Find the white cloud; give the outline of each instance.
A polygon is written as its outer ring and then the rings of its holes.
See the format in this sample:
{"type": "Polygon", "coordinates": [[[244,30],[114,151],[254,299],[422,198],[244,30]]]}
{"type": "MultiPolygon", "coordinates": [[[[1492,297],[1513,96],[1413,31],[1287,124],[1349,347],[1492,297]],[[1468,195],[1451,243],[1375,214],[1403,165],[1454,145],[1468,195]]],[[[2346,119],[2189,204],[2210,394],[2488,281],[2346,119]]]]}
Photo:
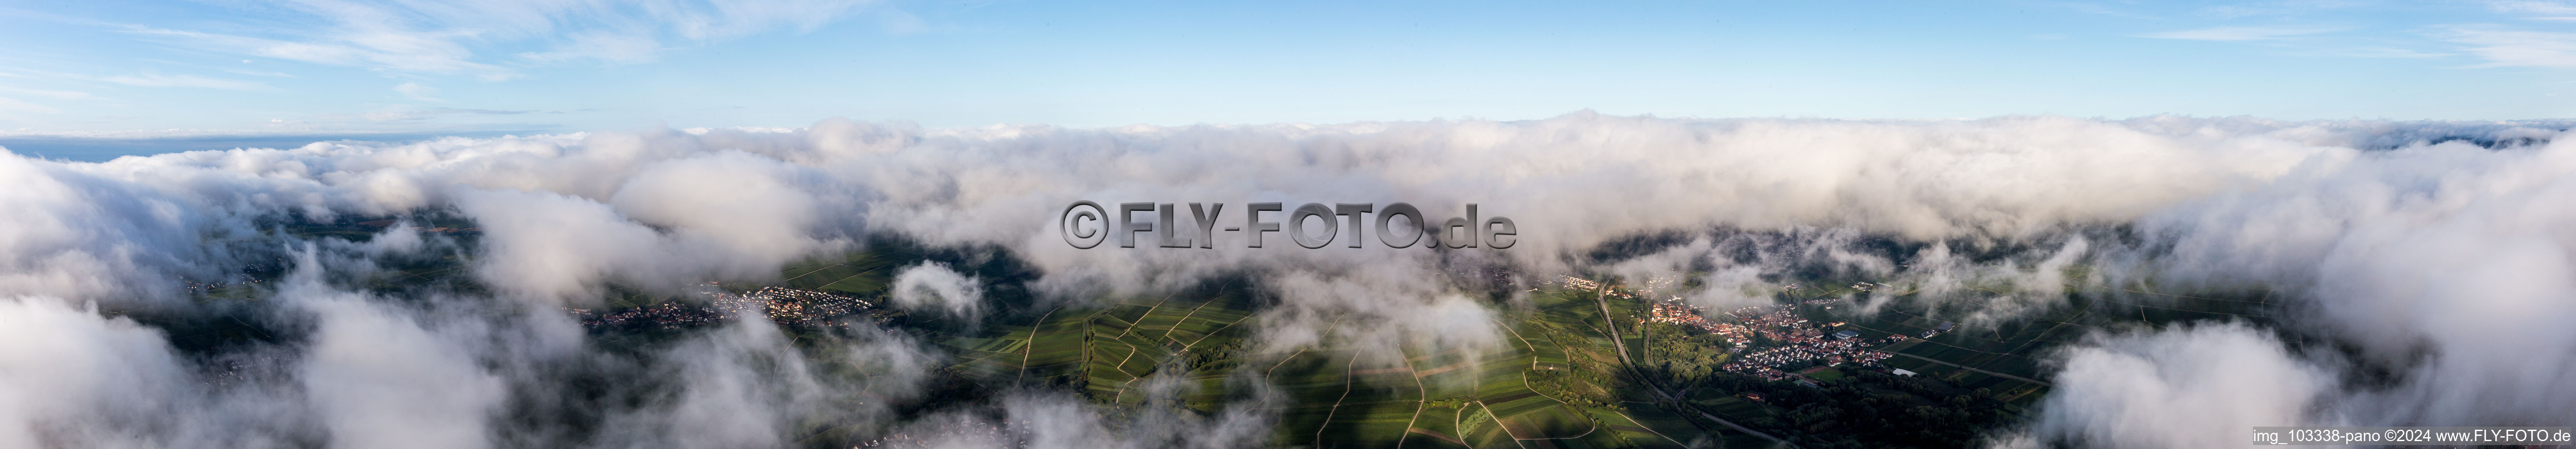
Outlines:
{"type": "Polygon", "coordinates": [[[299,14],[277,16],[305,26],[264,36],[127,25],[128,32],[168,38],[169,44],[214,49],[241,54],[325,64],[367,67],[408,73],[461,74],[495,81],[522,76],[518,67],[491,61],[493,54],[516,54],[522,61],[551,62],[581,59],[620,64],[652,61],[668,40],[710,42],[781,30],[804,32],[855,15],[875,0],[773,0],[738,2],[663,1],[636,4],[571,1],[492,1],[424,2],[391,0],[291,2],[273,5],[299,14]],[[542,51],[512,51],[530,47],[549,48],[542,51]]]}
{"type": "Polygon", "coordinates": [[[2516,30],[2492,26],[2455,26],[2437,32],[2436,37],[2452,42],[2467,45],[2461,50],[2489,61],[2481,67],[2531,67],[2576,68],[2576,33],[2516,30]]]}
{"type": "Polygon", "coordinates": [[[286,294],[314,313],[319,324],[306,357],[297,369],[314,407],[329,432],[332,447],[417,448],[487,448],[492,443],[487,424],[507,393],[500,378],[484,370],[465,346],[472,336],[443,335],[414,323],[411,315],[373,302],[360,295],[330,291],[308,279],[286,294]]]}
{"type": "Polygon", "coordinates": [[[890,289],[894,304],[910,309],[943,312],[951,316],[976,318],[983,308],[982,287],[976,278],[959,274],[943,264],[924,263],[906,267],[898,272],[890,289]]]}
{"type": "Polygon", "coordinates": [[[2487,2],[2490,7],[2499,12],[2511,13],[2534,14],[2549,16],[2565,16],[2576,15],[2576,4],[2557,1],[2514,0],[2492,0],[2487,2]]]}
{"type": "Polygon", "coordinates": [[[2217,27],[2209,28],[2152,33],[2137,35],[2144,38],[2219,41],[2243,41],[2270,40],[2329,33],[2351,29],[2344,27],[2217,27]]]}
{"type": "Polygon", "coordinates": [[[140,430],[163,417],[167,407],[182,402],[193,392],[179,372],[180,362],[157,330],[126,319],[101,317],[96,311],[65,306],[58,298],[12,297],[0,299],[0,446],[23,447],[66,445],[101,447],[151,446],[149,438],[107,430],[140,430]]]}
{"type": "Polygon", "coordinates": [[[29,89],[0,86],[0,92],[5,92],[40,96],[64,100],[85,100],[95,99],[99,98],[87,92],[29,89]]]}
{"type": "Polygon", "coordinates": [[[2226,324],[2179,328],[2141,336],[2119,337],[2069,348],[2051,394],[2041,405],[2034,433],[2041,438],[2067,441],[2081,447],[2126,448],[2201,448],[2243,444],[2243,432],[2254,426],[2331,425],[2318,422],[2308,414],[2337,385],[2333,375],[2323,368],[2290,355],[2281,341],[2245,325],[2226,324]]]}
{"type": "Polygon", "coordinates": [[[190,75],[165,75],[149,73],[134,75],[126,75],[106,77],[101,80],[126,85],[149,87],[193,87],[256,92],[282,92],[278,88],[257,82],[207,78],[190,75]]]}
{"type": "Polygon", "coordinates": [[[2434,58],[2452,56],[2456,55],[2451,53],[2436,53],[2400,48],[2372,47],[2350,49],[2332,52],[2329,54],[2348,57],[2375,58],[2434,58]]]}

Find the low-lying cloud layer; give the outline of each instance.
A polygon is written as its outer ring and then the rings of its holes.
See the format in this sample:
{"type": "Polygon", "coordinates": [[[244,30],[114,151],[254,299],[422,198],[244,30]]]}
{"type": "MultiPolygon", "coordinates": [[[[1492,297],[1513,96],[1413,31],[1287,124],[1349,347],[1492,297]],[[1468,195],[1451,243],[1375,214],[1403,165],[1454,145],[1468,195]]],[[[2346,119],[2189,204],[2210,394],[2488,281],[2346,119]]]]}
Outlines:
{"type": "MultiPolygon", "coordinates": [[[[194,152],[76,164],[0,154],[0,283],[0,425],[0,446],[778,447],[819,428],[862,434],[906,427],[895,418],[936,364],[937,349],[895,334],[854,331],[816,349],[795,346],[761,320],[735,321],[641,353],[600,349],[561,309],[594,306],[609,285],[682,293],[704,282],[774,282],[782,266],[892,238],[928,247],[1005,253],[1040,273],[1024,287],[1046,301],[1171,292],[1234,276],[1257,279],[1276,302],[1260,313],[1261,350],[1337,341],[1384,345],[1473,346],[1498,342],[1489,305],[1462,293],[1580,271],[1620,275],[1634,284],[1696,276],[1665,291],[1708,305],[1749,303],[1802,272],[1858,273],[1921,287],[1926,298],[1994,309],[2050,308],[2074,289],[2060,273],[2081,266],[2083,283],[2155,282],[2209,289],[2265,288],[2288,296],[2279,330],[2227,322],[2138,330],[2071,347],[2038,422],[1996,440],[2011,445],[2064,441],[2123,447],[2194,447],[2258,424],[2504,425],[2562,423],[2576,408],[2576,242],[2576,148],[2557,123],[2282,122],[2254,119],[2008,117],[1968,121],[1691,120],[1577,114],[1528,122],[1460,121],[1070,129],[1038,125],[939,130],[832,119],[801,129],[675,130],[194,152]],[[1056,233],[1056,214],[1073,201],[1228,204],[1220,220],[1240,219],[1245,202],[1413,204],[1442,219],[1469,205],[1516,220],[1521,243],[1509,249],[1294,248],[1281,233],[1257,250],[1220,231],[1213,248],[1072,248],[1056,233]],[[299,241],[279,225],[388,217],[461,217],[482,233],[472,244],[395,225],[365,243],[299,241]],[[258,344],[182,348],[174,332],[125,316],[242,316],[279,330],[258,344]],[[359,291],[380,265],[442,254],[468,255],[472,287],[359,291]],[[250,305],[185,301],[191,285],[251,279],[277,283],[250,305]]],[[[960,435],[942,444],[1228,446],[1257,438],[1267,417],[1250,406],[1218,417],[1107,417],[1040,390],[1014,394],[996,410],[939,412],[1004,417],[987,442],[960,435]],[[1230,431],[1196,435],[1154,420],[1195,420],[1230,431]],[[1149,430],[1125,441],[1100,425],[1149,430]]],[[[893,287],[900,306],[967,317],[994,308],[973,277],[936,264],[906,268],[893,287]]]]}

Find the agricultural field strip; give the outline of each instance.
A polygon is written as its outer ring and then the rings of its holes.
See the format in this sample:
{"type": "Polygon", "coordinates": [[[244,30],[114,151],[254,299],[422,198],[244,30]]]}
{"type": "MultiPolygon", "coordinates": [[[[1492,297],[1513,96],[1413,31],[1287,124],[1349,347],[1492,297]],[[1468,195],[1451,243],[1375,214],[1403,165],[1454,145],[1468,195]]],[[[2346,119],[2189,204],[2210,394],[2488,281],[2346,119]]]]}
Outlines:
{"type": "Polygon", "coordinates": [[[1780,445],[1795,449],[1797,446],[1783,439],[1735,423],[1702,410],[1681,406],[1686,398],[1681,398],[1659,388],[1648,388],[1649,391],[1676,405],[1676,407],[1688,412],[1696,413],[1707,419],[1727,426],[1741,432],[1773,441],[1780,445]]]}
{"type": "Polygon", "coordinates": [[[1205,335],[1203,335],[1198,339],[1184,345],[1183,350],[1186,350],[1196,345],[1197,343],[1202,342],[1207,338],[1211,337],[1222,331],[1251,317],[1250,313],[1244,316],[1210,331],[1205,335]]]}
{"type": "Polygon", "coordinates": [[[1019,372],[1014,378],[1014,384],[1024,380],[1030,358],[1037,343],[1037,332],[1044,326],[1047,318],[1051,316],[1054,311],[1061,310],[1061,306],[1051,309],[1030,325],[1028,343],[1023,345],[1020,352],[1023,356],[1023,360],[1019,365],[1019,372]]]}
{"type": "Polygon", "coordinates": [[[1897,355],[1911,357],[1924,360],[1969,370],[1999,377],[2033,383],[2045,386],[2054,386],[2048,382],[1985,370],[1973,367],[1917,355],[1904,353],[1891,353],[1897,355]]]}
{"type": "MultiPolygon", "coordinates": [[[[2136,330],[2105,327],[2082,323],[2083,319],[2088,316],[2100,316],[2123,321],[2130,321],[2134,318],[2107,315],[2092,311],[2089,303],[2083,308],[2077,310],[2075,315],[2054,322],[2062,326],[2075,326],[2103,332],[2125,334],[2132,336],[2144,336],[2145,334],[2136,330]]],[[[2046,339],[2047,333],[2042,333],[2040,337],[2024,344],[2023,348],[2027,348],[2029,344],[2033,344],[2043,341],[2062,344],[2068,342],[2046,339]]],[[[1897,313],[1920,318],[1921,316],[1899,311],[1889,311],[1893,313],[1897,313]]],[[[2016,353],[2022,348],[2015,348],[2016,353]]],[[[1975,337],[1961,336],[1967,338],[1975,337]]]]}
{"type": "MultiPolygon", "coordinates": [[[[821,267],[815,269],[780,281],[782,284],[789,281],[836,267],[846,267],[853,260],[845,259],[844,261],[821,267]]],[[[842,280],[847,280],[848,278],[874,271],[876,268],[871,268],[847,277],[816,285],[829,285],[837,283],[842,280]]],[[[875,259],[871,255],[868,259],[875,259]]]]}
{"type": "Polygon", "coordinates": [[[1174,322],[1172,326],[1165,328],[1165,333],[1161,339],[1173,343],[1182,343],[1177,340],[1172,338],[1171,334],[1175,332],[1192,317],[1194,316],[1196,312],[1216,303],[1216,301],[1213,300],[1199,304],[1174,322]]]}
{"type": "MultiPolygon", "coordinates": [[[[955,367],[967,365],[987,360],[997,356],[1011,354],[1013,352],[993,351],[986,351],[952,345],[947,345],[951,347],[955,347],[967,352],[981,353],[982,354],[970,357],[964,357],[962,353],[957,362],[948,364],[951,367],[955,367]]],[[[998,338],[993,340],[1003,340],[998,338]]]]}
{"type": "MultiPolygon", "coordinates": [[[[1480,414],[1492,421],[1494,426],[1502,430],[1505,435],[1513,439],[1516,446],[1527,448],[1526,443],[1521,443],[1522,438],[1517,435],[1511,433],[1510,427],[1505,425],[1499,420],[1503,417],[1494,415],[1491,405],[1480,399],[1472,402],[1485,412],[1480,414]]],[[[1473,386],[1471,391],[1480,397],[1484,394],[1484,375],[1480,370],[1468,378],[1473,386]]],[[[1460,438],[1468,438],[1465,423],[1460,422],[1454,424],[1461,432],[1460,438]]],[[[1527,392],[1526,383],[1521,388],[1527,392]]],[[[1535,390],[1529,392],[1536,394],[1535,390]]],[[[1465,421],[1462,416],[1461,421],[1465,421]]]]}
{"type": "MultiPolygon", "coordinates": [[[[1461,405],[1455,413],[1450,425],[1457,438],[1464,440],[1475,440],[1475,433],[1480,432],[1481,429],[1471,431],[1466,423],[1470,421],[1469,417],[1475,415],[1467,413],[1471,405],[1481,410],[1483,405],[1470,402],[1461,405]]],[[[1471,448],[1475,448],[1474,444],[1466,444],[1471,448]]]]}
{"type": "MultiPolygon", "coordinates": [[[[1481,401],[1477,401],[1478,406],[1486,411],[1480,415],[1492,421],[1494,426],[1501,430],[1506,436],[1512,438],[1516,446],[1527,449],[1528,445],[1522,441],[1528,440],[1512,433],[1510,426],[1504,424],[1501,420],[1501,416],[1496,416],[1491,412],[1492,408],[1489,404],[1485,404],[1481,401]]],[[[1464,428],[1463,423],[1461,423],[1460,428],[1464,428]]]]}
{"type": "MultiPolygon", "coordinates": [[[[1108,346],[1102,343],[1104,341],[1128,346],[1131,355],[1135,348],[1131,345],[1115,340],[1105,340],[1097,338],[1086,338],[1083,351],[1086,365],[1097,360],[1090,360],[1093,354],[1111,350],[1108,346]]],[[[1087,336],[1096,335],[1091,323],[1096,323],[1099,319],[1104,317],[1113,319],[1116,317],[1095,314],[1090,320],[1086,320],[1084,328],[1080,330],[1087,336]]],[[[1119,366],[1111,365],[1115,369],[1119,366]]],[[[1124,373],[1123,369],[1118,371],[1124,373]]]]}
{"type": "MultiPolygon", "coordinates": [[[[2305,308],[2306,306],[2293,303],[2275,303],[2267,301],[2250,301],[2220,298],[2197,297],[2193,296],[2134,290],[2122,287],[2112,287],[2108,285],[2086,281],[2090,285],[2136,293],[2194,299],[2239,302],[2251,303],[2269,306],[2288,306],[2305,308]]],[[[2265,297],[2270,297],[2268,290],[2265,297]]]]}
{"type": "Polygon", "coordinates": [[[1263,371],[1264,378],[1272,375],[1272,372],[1278,368],[1285,365],[1289,361],[1293,359],[1307,350],[1307,348],[1299,348],[1296,352],[1292,352],[1289,356],[1283,358],[1273,366],[1263,371]]]}
{"type": "MultiPolygon", "coordinates": [[[[1990,371],[1970,366],[1918,355],[1900,352],[1887,351],[1891,354],[1909,357],[1961,368],[1990,375],[2054,387],[2051,383],[2023,377],[1990,371]]],[[[1984,351],[1923,339],[1914,339],[1920,342],[1945,346],[1978,353],[2020,357],[2026,359],[2031,358],[2008,352],[1994,352],[1984,351]]],[[[2054,332],[2057,327],[2073,323],[2065,321],[2057,321],[2058,326],[2053,326],[2047,331],[2042,332],[2041,335],[2045,335],[2049,332],[2054,332]]],[[[1852,326],[1881,332],[1885,331],[1854,322],[1852,326]]],[[[1921,317],[1899,311],[1890,312],[1910,316],[1921,317]]],[[[1998,344],[2004,344],[2008,342],[1988,339],[1998,344]]],[[[2027,348],[2031,342],[2026,342],[2019,348],[2027,348]]],[[[2068,321],[2081,316],[2070,317],[2068,321]]],[[[2033,338],[2033,342],[2038,340],[2033,338]]]]}
{"type": "MultiPolygon", "coordinates": [[[[2005,352],[1994,352],[1975,349],[1924,339],[1917,338],[1911,340],[1951,347],[1977,353],[2007,356],[2030,360],[2036,364],[2041,361],[2027,356],[2005,352]]],[[[1956,337],[1977,339],[1995,343],[1997,345],[2008,344],[2004,341],[1974,337],[1969,335],[1952,334],[1956,337]]],[[[1862,325],[1852,321],[1849,325],[1879,332],[1887,332],[1887,331],[1862,325]]],[[[1929,319],[1928,317],[1923,317],[1899,311],[1892,311],[1889,313],[1895,313],[1913,317],[1929,319]]],[[[1892,334],[1903,334],[1890,332],[1892,334]]],[[[1992,328],[1988,328],[1991,332],[1992,328]]]]}
{"type": "MultiPolygon", "coordinates": [[[[1183,316],[1173,326],[1163,329],[1166,331],[1161,340],[1173,343],[1180,343],[1179,341],[1170,338],[1170,334],[1175,330],[1191,316],[1194,316],[1195,312],[1215,303],[1211,302],[1202,303],[1183,316]]],[[[1117,365],[1122,373],[1125,372],[1123,368],[1128,361],[1134,356],[1135,352],[1131,352],[1126,359],[1122,359],[1117,365]]],[[[1150,316],[1154,310],[1160,309],[1160,305],[1167,302],[1170,298],[1168,295],[1164,302],[1160,302],[1155,306],[1149,307],[1146,316],[1150,316]]],[[[1131,378],[1124,383],[1131,384],[1144,378],[1141,376],[1136,376],[1131,373],[1131,378]]],[[[1131,325],[1126,331],[1131,333],[1136,326],[1131,325]]],[[[1196,342],[1183,345],[1183,351],[1196,342]]],[[[1133,344],[1128,344],[1132,349],[1136,349],[1133,344]]],[[[1121,338],[1125,337],[1126,332],[1122,332],[1121,338]]],[[[1141,316],[1139,322],[1144,321],[1141,316]]],[[[1142,352],[1139,348],[1137,352],[1142,352]]]]}
{"type": "MultiPolygon", "coordinates": [[[[1134,373],[1126,372],[1125,367],[1133,358],[1138,353],[1142,352],[1142,348],[1137,347],[1133,344],[1122,340],[1132,333],[1141,321],[1160,305],[1168,302],[1175,293],[1159,301],[1154,306],[1147,306],[1147,312],[1139,317],[1138,322],[1130,322],[1123,326],[1120,334],[1111,340],[1129,347],[1130,352],[1117,363],[1111,366],[1120,372],[1129,376],[1128,380],[1122,383],[1131,383],[1143,377],[1134,373]]],[[[1113,315],[1107,316],[1125,323],[1125,320],[1113,315]]]]}
{"type": "Polygon", "coordinates": [[[822,266],[778,281],[783,284],[787,282],[791,281],[829,269],[833,267],[845,266],[847,262],[841,262],[822,266]]]}
{"type": "MultiPolygon", "coordinates": [[[[1597,326],[1592,326],[1588,321],[1583,323],[1586,328],[1591,330],[1595,333],[1601,335],[1601,341],[1587,341],[1586,344],[1595,347],[1592,349],[1620,349],[1616,343],[1609,343],[1608,332],[1597,326]]],[[[1584,337],[1583,338],[1590,339],[1590,337],[1584,337]]]]}
{"type": "Polygon", "coordinates": [[[1332,418],[1337,414],[1338,409],[1349,396],[1354,378],[1352,372],[1356,365],[1355,361],[1346,363],[1342,379],[1342,383],[1345,389],[1332,406],[1327,409],[1327,414],[1321,421],[1314,440],[1319,443],[1324,441],[1323,433],[1331,428],[1332,418]]]}
{"type": "MultiPolygon", "coordinates": [[[[1145,316],[1150,316],[1154,310],[1159,308],[1160,305],[1167,303],[1173,297],[1178,295],[1178,292],[1173,292],[1153,305],[1145,306],[1147,310],[1145,314],[1140,314],[1138,319],[1132,322],[1128,322],[1122,330],[1121,334],[1112,338],[1123,338],[1132,333],[1135,328],[1140,326],[1143,321],[1145,316]]],[[[1120,319],[1123,322],[1128,320],[1120,319]]]]}
{"type": "MultiPolygon", "coordinates": [[[[2177,311],[2178,312],[2207,314],[2226,315],[2241,317],[2272,319],[2276,317],[2257,315],[2247,315],[2221,312],[2193,310],[2147,305],[2130,303],[2112,300],[2103,297],[2100,301],[2143,308],[2150,308],[2177,311]]],[[[2202,299],[2211,299],[2209,298],[2199,298],[2202,299]]]]}
{"type": "MultiPolygon", "coordinates": [[[[2144,320],[2143,316],[2136,318],[2121,316],[2115,316],[2092,311],[2088,309],[2077,315],[2061,321],[2062,324],[2082,327],[2105,332],[2124,334],[2131,336],[2144,336],[2148,334],[2135,330],[2105,327],[2075,322],[2082,318],[2088,316],[2099,316],[2122,321],[2137,321],[2144,320]]],[[[2047,340],[2052,343],[2067,343],[2062,341],[2047,340]]],[[[2185,310],[2180,310],[2185,312],[2202,313],[2185,310]]]]}
{"type": "MultiPolygon", "coordinates": [[[[1655,430],[1650,426],[1648,426],[1623,412],[1614,410],[1613,415],[1627,420],[1636,427],[1646,431],[1673,443],[1687,447],[1687,444],[1655,430]]],[[[1624,403],[1630,403],[1643,404],[1650,407],[1661,407],[1655,404],[1630,401],[1620,401],[1624,403]]]]}
{"type": "MultiPolygon", "coordinates": [[[[1978,372],[2045,385],[2049,383],[2011,375],[1997,373],[1962,364],[1955,363],[1924,356],[1895,351],[1881,351],[1894,355],[1900,355],[1958,367],[1978,372]]],[[[1917,339],[1915,341],[1949,347],[1980,354],[2009,356],[2032,360],[2037,364],[2039,360],[2015,354],[1983,351],[1927,340],[1917,339]]]]}
{"type": "Polygon", "coordinates": [[[873,272],[882,267],[878,267],[876,268],[871,268],[827,283],[821,284],[817,288],[827,287],[847,280],[873,272]]]}
{"type": "MultiPolygon", "coordinates": [[[[1543,438],[1546,439],[1574,439],[1589,435],[1599,429],[1600,425],[1593,425],[1582,434],[1559,438],[1543,438]]],[[[1533,393],[1537,394],[1539,397],[1546,398],[1559,403],[1560,407],[1570,406],[1570,404],[1564,401],[1545,394],[1534,389],[1528,389],[1533,393]]],[[[1525,371],[1521,374],[1523,383],[1523,388],[1526,388],[1529,383],[1527,376],[1529,372],[1525,371]]]]}
{"type": "Polygon", "coordinates": [[[1535,346],[1515,330],[1513,326],[1503,322],[1498,318],[1493,318],[1494,322],[1504,328],[1523,343],[1524,347],[1528,347],[1532,355],[1531,360],[1531,365],[1532,369],[1537,369],[1537,352],[1535,346]]]}
{"type": "Polygon", "coordinates": [[[1110,365],[1114,370],[1129,377],[1130,378],[1121,384],[1130,383],[1144,376],[1125,370],[1126,363],[1132,359],[1136,353],[1143,351],[1131,343],[1117,340],[1110,340],[1110,342],[1115,342],[1128,348],[1128,353],[1116,364],[1110,365]]]}
{"type": "Polygon", "coordinates": [[[997,357],[1016,354],[1023,355],[1023,360],[1020,365],[1025,366],[1027,362],[1027,353],[1036,340],[1036,326],[1030,326],[1030,329],[1025,332],[1015,330],[993,338],[978,338],[972,340],[981,340],[976,346],[998,345],[1003,348],[1011,348],[1010,342],[1018,341],[1017,348],[998,350],[987,350],[970,347],[963,348],[968,351],[978,352],[984,354],[972,357],[964,357],[962,361],[950,365],[959,366],[991,360],[997,357]],[[1021,338],[1011,338],[1015,336],[1021,336],[1021,338]]]}
{"type": "MultiPolygon", "coordinates": [[[[2076,317],[2061,321],[2061,324],[2082,327],[2108,333],[2125,334],[2132,337],[2141,337],[2146,336],[2149,334],[2130,329],[2123,329],[2098,326],[2076,322],[2078,318],[2082,318],[2088,316],[2110,316],[2103,314],[2088,311],[2083,314],[2081,314],[2076,317]]],[[[2050,340],[2053,343],[2066,343],[2068,342],[2050,340]]],[[[2129,318],[2123,317],[2116,317],[2116,319],[2126,320],[2129,318]]]]}
{"type": "MultiPolygon", "coordinates": [[[[1426,403],[1431,399],[1428,393],[1427,386],[1422,383],[1420,375],[1416,374],[1407,376],[1417,385],[1417,404],[1411,418],[1407,422],[1406,428],[1408,433],[1421,429],[1415,429],[1426,403]]],[[[1404,363],[1405,370],[1412,373],[1413,369],[1412,359],[1408,358],[1404,363]]],[[[1397,449],[1401,449],[1404,441],[1410,438],[1398,437],[1397,449]]]]}
{"type": "MultiPolygon", "coordinates": [[[[1439,434],[1427,429],[1416,428],[1408,427],[1408,433],[1413,434],[1418,434],[1430,437],[1464,447],[1468,447],[1472,449],[1472,446],[1463,441],[1447,435],[1439,434]]],[[[1403,440],[1410,440],[1410,438],[1399,439],[1397,448],[1401,449],[1403,440]]]]}
{"type": "Polygon", "coordinates": [[[1693,410],[1705,418],[1728,426],[1742,432],[1767,439],[1771,440],[1780,445],[1795,449],[1799,449],[1799,447],[1785,440],[1745,427],[1703,411],[1699,411],[1693,410]]]}
{"type": "Polygon", "coordinates": [[[2061,321],[2053,323],[2048,329],[2042,331],[2036,336],[2014,348],[2007,350],[2010,353],[2021,353],[2029,348],[2033,345],[2038,344],[2044,341],[2042,338],[2057,332],[2062,328],[2066,327],[2068,323],[2061,321]]]}
{"type": "MultiPolygon", "coordinates": [[[[1284,366],[1288,361],[1292,360],[1297,356],[1308,350],[1308,348],[1300,348],[1288,356],[1283,358],[1273,366],[1263,371],[1263,376],[1266,378],[1272,375],[1272,372],[1281,366],[1284,366]]],[[[1327,326],[1338,326],[1343,319],[1337,317],[1327,326]]]]}

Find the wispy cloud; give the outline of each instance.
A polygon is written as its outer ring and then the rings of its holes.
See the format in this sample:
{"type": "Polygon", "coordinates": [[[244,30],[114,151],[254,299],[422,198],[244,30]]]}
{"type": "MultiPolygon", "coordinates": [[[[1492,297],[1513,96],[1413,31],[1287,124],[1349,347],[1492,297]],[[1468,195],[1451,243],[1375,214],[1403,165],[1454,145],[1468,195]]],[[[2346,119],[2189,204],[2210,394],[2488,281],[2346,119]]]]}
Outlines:
{"type": "Polygon", "coordinates": [[[2083,2],[2059,2],[2050,5],[2081,13],[2112,16],[2136,19],[2156,19],[2156,16],[2145,14],[2131,10],[2134,5],[2126,5],[2116,6],[2099,3],[2083,2]]]}
{"type": "Polygon", "coordinates": [[[517,55],[521,58],[533,61],[548,62],[575,60],[594,60],[610,64],[632,64],[655,60],[663,49],[660,42],[648,36],[598,32],[576,34],[570,41],[556,46],[552,51],[536,52],[524,52],[517,55]]]}
{"type": "Polygon", "coordinates": [[[2576,68],[2576,33],[2533,31],[2510,29],[2488,25],[2466,25],[2449,27],[2437,33],[2436,37],[2452,42],[2468,45],[2462,50],[2489,61],[2477,67],[2531,67],[2576,68]]]}
{"type": "Polygon", "coordinates": [[[114,76],[99,79],[104,81],[134,86],[153,87],[192,87],[261,92],[278,92],[283,90],[263,83],[209,78],[190,75],[166,75],[151,73],[114,76]]]}
{"type": "Polygon", "coordinates": [[[433,114],[463,114],[486,115],[517,115],[544,112],[559,114],[563,111],[516,110],[446,108],[442,107],[423,110],[424,113],[433,114]]]}
{"type": "Polygon", "coordinates": [[[31,89],[0,86],[0,92],[41,96],[66,100],[87,100],[98,98],[87,92],[31,89]]]}
{"type": "Polygon", "coordinates": [[[127,32],[166,38],[167,43],[246,55],[410,73],[474,75],[491,81],[517,78],[525,64],[588,60],[620,64],[654,61],[669,41],[706,42],[781,30],[808,31],[851,17],[878,0],[663,1],[631,6],[621,2],[549,2],[470,0],[452,2],[378,1],[290,1],[278,5],[296,13],[279,17],[296,25],[276,34],[259,36],[129,25],[127,32]],[[516,55],[518,61],[495,61],[493,55],[516,55]]]}
{"type": "Polygon", "coordinates": [[[15,112],[29,112],[47,114],[61,113],[60,109],[5,97],[0,97],[0,118],[16,118],[15,112]]]}
{"type": "Polygon", "coordinates": [[[221,70],[231,73],[256,76],[271,77],[294,78],[296,75],[274,71],[266,71],[228,68],[221,70]]]}
{"type": "Polygon", "coordinates": [[[2203,7],[2197,10],[2199,15],[2227,19],[2261,16],[2298,16],[2325,11],[2370,6],[2374,2],[2351,0],[2278,0],[2261,2],[2233,2],[2229,4],[2203,7]]]}
{"type": "Polygon", "coordinates": [[[2438,53],[2399,48],[2376,47],[2356,48],[2329,52],[2333,56],[2364,58],[2435,58],[2457,55],[2453,53],[2438,53]]]}
{"type": "Polygon", "coordinates": [[[173,38],[172,44],[264,57],[321,64],[366,67],[402,72],[444,74],[470,74],[489,80],[511,79],[518,76],[517,72],[504,67],[472,61],[473,52],[456,41],[473,33],[452,31],[429,33],[382,30],[354,33],[316,41],[295,41],[135,26],[125,30],[132,33],[173,38]]]}
{"type": "Polygon", "coordinates": [[[414,82],[405,82],[392,89],[408,98],[419,101],[444,102],[444,100],[432,97],[439,89],[414,82]]]}
{"type": "Polygon", "coordinates": [[[2525,15],[2523,19],[2550,21],[2576,21],[2576,4],[2553,1],[2507,0],[2505,1],[2489,1],[2487,6],[2498,12],[2509,14],[2525,15]]]}
{"type": "Polygon", "coordinates": [[[459,115],[522,115],[536,113],[560,114],[565,111],[480,109],[439,107],[425,108],[397,105],[374,111],[358,113],[326,114],[315,116],[319,119],[335,121],[344,120],[362,120],[374,122],[416,122],[434,119],[440,116],[459,115]]]}
{"type": "Polygon", "coordinates": [[[2576,16],[2576,4],[2554,1],[2510,0],[2486,2],[2489,7],[2499,12],[2511,13],[2534,14],[2553,16],[2576,16]]]}
{"type": "Polygon", "coordinates": [[[2219,41],[2245,41],[2268,40],[2336,32],[2352,29],[2348,27],[2217,27],[2143,34],[2136,37],[2163,39],[2219,41]]]}

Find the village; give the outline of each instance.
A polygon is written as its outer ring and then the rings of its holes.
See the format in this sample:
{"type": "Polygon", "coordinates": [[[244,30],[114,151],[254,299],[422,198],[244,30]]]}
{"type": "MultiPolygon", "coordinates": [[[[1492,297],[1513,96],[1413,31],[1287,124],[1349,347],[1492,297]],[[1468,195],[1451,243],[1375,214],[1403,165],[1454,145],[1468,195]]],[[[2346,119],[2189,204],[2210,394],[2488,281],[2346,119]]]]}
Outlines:
{"type": "MultiPolygon", "coordinates": [[[[813,290],[769,286],[741,294],[728,293],[720,290],[708,293],[710,300],[705,304],[694,304],[683,301],[671,301],[603,314],[587,309],[567,309],[589,326],[635,326],[653,328],[677,328],[704,325],[739,316],[761,316],[781,325],[824,324],[833,318],[859,313],[873,306],[870,302],[847,295],[813,290]]],[[[707,287],[717,287],[716,283],[706,283],[707,287]]]]}
{"type": "MultiPolygon", "coordinates": [[[[1740,308],[1720,314],[1731,320],[1722,321],[1706,319],[1700,308],[1681,303],[1679,297],[1651,302],[1648,321],[1676,324],[1724,336],[1731,347],[1728,352],[1736,354],[1721,370],[1774,381],[1791,380],[1794,375],[1789,371],[1813,366],[1833,366],[1848,363],[1864,366],[1877,366],[1877,362],[1893,355],[1886,352],[1868,349],[1875,343],[1894,343],[1904,341],[1905,335],[1893,335],[1878,339],[1860,338],[1860,333],[1853,330],[1833,331],[1846,323],[1835,322],[1816,325],[1785,306],[1754,306],[1740,308]],[[1755,342],[1771,343],[1757,348],[1755,342]]],[[[1829,307],[1835,300],[1811,301],[1829,307]]]]}

